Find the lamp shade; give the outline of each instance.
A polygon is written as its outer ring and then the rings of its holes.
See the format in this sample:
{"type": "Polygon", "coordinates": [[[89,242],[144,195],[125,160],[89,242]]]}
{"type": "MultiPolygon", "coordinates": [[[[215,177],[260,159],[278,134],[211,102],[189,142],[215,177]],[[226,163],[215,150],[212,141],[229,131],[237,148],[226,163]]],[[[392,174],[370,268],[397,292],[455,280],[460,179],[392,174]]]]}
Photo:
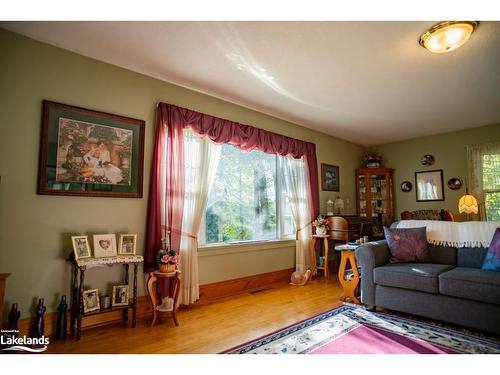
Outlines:
{"type": "Polygon", "coordinates": [[[338,209],[343,209],[344,207],[344,201],[339,197],[337,197],[334,202],[334,207],[338,209]]]}
{"type": "Polygon", "coordinates": [[[459,211],[460,213],[473,214],[471,213],[477,214],[478,212],[478,203],[475,197],[472,195],[466,193],[466,194],[461,197],[458,204],[459,211]]]}

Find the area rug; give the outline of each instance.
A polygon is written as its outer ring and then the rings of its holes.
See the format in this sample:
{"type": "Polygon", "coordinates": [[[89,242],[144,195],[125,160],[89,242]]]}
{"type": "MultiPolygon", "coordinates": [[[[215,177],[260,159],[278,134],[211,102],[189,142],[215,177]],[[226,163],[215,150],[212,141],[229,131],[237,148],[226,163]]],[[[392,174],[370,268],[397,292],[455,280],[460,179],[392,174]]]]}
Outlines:
{"type": "Polygon", "coordinates": [[[429,323],[384,313],[367,311],[363,307],[348,305],[344,305],[295,324],[224,352],[228,354],[415,354],[500,353],[500,342],[493,339],[483,337],[429,323]]]}

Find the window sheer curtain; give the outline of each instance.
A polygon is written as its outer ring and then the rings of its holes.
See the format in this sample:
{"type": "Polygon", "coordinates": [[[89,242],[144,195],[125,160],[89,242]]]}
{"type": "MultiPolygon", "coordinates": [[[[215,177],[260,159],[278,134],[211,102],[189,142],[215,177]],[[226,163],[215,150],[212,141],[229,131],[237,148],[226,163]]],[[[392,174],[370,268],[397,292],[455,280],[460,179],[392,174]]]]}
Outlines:
{"type": "Polygon", "coordinates": [[[199,299],[198,253],[198,234],[201,222],[204,215],[208,196],[215,174],[220,157],[221,146],[212,142],[205,137],[201,138],[196,136],[189,129],[184,131],[184,155],[185,167],[184,202],[182,230],[185,234],[181,237],[180,250],[180,265],[181,275],[180,304],[188,305],[199,299]]]}
{"type": "Polygon", "coordinates": [[[466,145],[467,158],[468,186],[470,193],[477,198],[479,206],[479,219],[482,221],[486,221],[485,193],[483,189],[483,155],[490,154],[500,154],[500,142],[491,142],[493,143],[476,144],[466,145]]]}
{"type": "Polygon", "coordinates": [[[296,242],[296,271],[304,272],[309,268],[310,262],[308,249],[310,236],[312,231],[311,222],[312,221],[309,200],[310,192],[309,179],[307,175],[307,169],[303,159],[294,159],[290,157],[283,157],[281,160],[281,167],[282,180],[284,181],[286,192],[294,220],[295,226],[297,231],[296,242]]]}

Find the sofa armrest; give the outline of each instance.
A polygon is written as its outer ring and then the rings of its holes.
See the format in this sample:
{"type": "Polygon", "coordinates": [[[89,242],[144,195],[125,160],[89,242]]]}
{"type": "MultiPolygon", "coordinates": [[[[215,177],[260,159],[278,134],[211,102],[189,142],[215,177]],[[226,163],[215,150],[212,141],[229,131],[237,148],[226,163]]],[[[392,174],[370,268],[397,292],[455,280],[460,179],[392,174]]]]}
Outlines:
{"type": "Polygon", "coordinates": [[[374,268],[388,263],[390,256],[390,252],[386,240],[368,243],[359,246],[355,251],[356,260],[361,269],[361,301],[369,308],[373,308],[375,305],[375,285],[373,279],[373,270],[374,268]]]}

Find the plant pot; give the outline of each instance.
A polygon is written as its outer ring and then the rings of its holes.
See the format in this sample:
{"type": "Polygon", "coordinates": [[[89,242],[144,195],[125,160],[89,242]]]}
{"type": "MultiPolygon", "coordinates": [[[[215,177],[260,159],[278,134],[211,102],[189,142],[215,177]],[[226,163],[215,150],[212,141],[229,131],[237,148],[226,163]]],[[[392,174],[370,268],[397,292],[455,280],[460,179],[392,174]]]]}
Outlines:
{"type": "Polygon", "coordinates": [[[315,227],[315,231],[316,235],[326,235],[327,233],[327,228],[325,227],[315,227]]]}
{"type": "Polygon", "coordinates": [[[173,264],[159,263],[159,271],[163,273],[170,273],[175,271],[177,265],[173,264]]]}

